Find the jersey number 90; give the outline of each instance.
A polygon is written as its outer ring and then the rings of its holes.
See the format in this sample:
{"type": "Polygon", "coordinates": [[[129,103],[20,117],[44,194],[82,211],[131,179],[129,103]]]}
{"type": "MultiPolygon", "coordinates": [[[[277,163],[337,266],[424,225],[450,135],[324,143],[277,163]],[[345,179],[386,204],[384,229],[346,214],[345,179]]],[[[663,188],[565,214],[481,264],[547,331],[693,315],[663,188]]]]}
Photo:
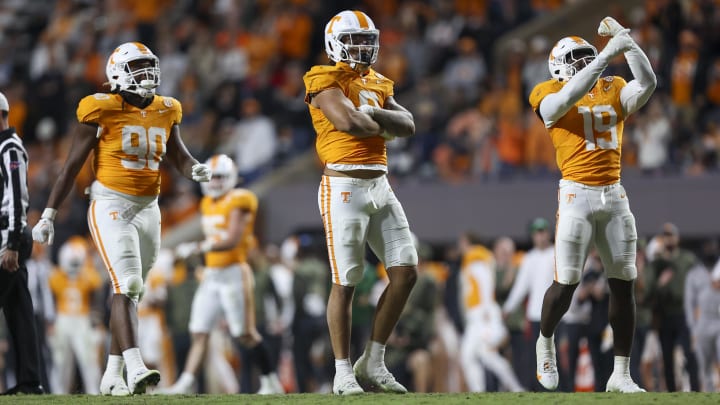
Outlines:
{"type": "Polygon", "coordinates": [[[133,158],[125,158],[121,159],[123,167],[132,170],[140,170],[147,169],[155,171],[159,169],[160,162],[166,151],[166,129],[158,127],[151,127],[147,129],[145,127],[137,125],[130,125],[122,127],[122,151],[133,158]]]}

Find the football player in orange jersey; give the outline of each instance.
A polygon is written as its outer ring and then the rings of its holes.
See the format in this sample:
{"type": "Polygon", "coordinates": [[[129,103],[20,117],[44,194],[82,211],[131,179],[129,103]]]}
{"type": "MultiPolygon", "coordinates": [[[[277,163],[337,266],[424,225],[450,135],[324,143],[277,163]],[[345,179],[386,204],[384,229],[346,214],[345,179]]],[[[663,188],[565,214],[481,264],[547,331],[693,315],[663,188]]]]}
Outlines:
{"type": "Polygon", "coordinates": [[[570,305],[573,294],[580,281],[590,244],[594,244],[600,254],[609,282],[610,293],[609,318],[614,334],[614,368],[606,386],[606,391],[623,392],[645,392],[630,378],[629,361],[635,326],[634,280],[638,277],[635,263],[637,235],[635,219],[630,209],[627,194],[620,182],[622,137],[624,120],[647,102],[656,87],[656,79],[647,57],[622,26],[610,17],[605,17],[598,28],[598,34],[612,37],[600,53],[586,41],[578,37],[567,37],[559,40],[551,52],[548,62],[552,79],[539,84],[532,90],[529,102],[548,130],[556,150],[556,160],[562,174],[559,186],[555,253],[556,269],[554,280],[546,292],[541,313],[540,332],[536,345],[538,380],[546,389],[557,389],[558,376],[553,335],[559,321],[570,305]],[[614,76],[600,78],[610,60],[623,52],[634,78],[628,84],[624,79],[614,76]]]}
{"type": "Polygon", "coordinates": [[[207,162],[213,173],[211,181],[202,184],[203,198],[201,202],[202,225],[205,238],[202,242],[189,242],[178,245],[176,249],[176,257],[183,259],[195,254],[204,254],[205,266],[200,284],[193,298],[189,328],[192,335],[192,343],[183,372],[177,382],[168,389],[159,392],[166,394],[184,394],[193,393],[196,373],[201,365],[207,349],[210,332],[222,314],[225,318],[232,336],[249,349],[261,372],[259,394],[285,394],[278,377],[267,346],[256,328],[254,298],[254,277],[247,260],[248,251],[256,246],[254,226],[258,205],[257,196],[249,189],[236,188],[238,169],[231,158],[223,154],[212,156],[207,162]]]}
{"type": "Polygon", "coordinates": [[[49,339],[52,349],[55,379],[59,383],[54,393],[61,394],[71,393],[76,363],[81,374],[85,393],[94,395],[99,394],[100,373],[99,332],[91,325],[93,296],[101,288],[102,282],[101,276],[88,260],[88,249],[86,240],[80,236],[74,236],[62,245],[58,253],[58,266],[51,273],[48,281],[56,303],[57,315],[49,339]]]}
{"type": "Polygon", "coordinates": [[[181,139],[179,128],[183,110],[178,100],[154,94],[160,80],[159,59],[144,45],[135,41],[118,46],[107,60],[106,71],[110,86],[110,93],[98,93],[82,98],[77,109],[78,121],[83,124],[75,134],[69,155],[51,191],[45,210],[32,232],[34,241],[52,244],[54,235],[53,222],[58,208],[73,186],[74,180],[89,155],[93,152],[93,167],[96,179],[90,188],[90,205],[88,211],[88,223],[92,236],[108,270],[113,290],[110,321],[111,341],[107,366],[101,381],[101,393],[105,395],[143,394],[147,386],[157,384],[161,378],[158,370],[147,370],[137,345],[137,304],[143,289],[144,276],[156,260],[160,245],[161,221],[158,200],[160,188],[159,163],[166,157],[185,177],[201,182],[209,181],[211,174],[209,168],[192,157],[181,139]],[[123,369],[127,366],[127,385],[123,377],[123,369]]]}
{"type": "Polygon", "coordinates": [[[393,82],[370,67],[377,59],[379,48],[379,32],[370,18],[361,11],[342,11],[329,20],[325,29],[325,50],[335,65],[314,66],[304,76],[307,104],[317,134],[316,149],[324,168],[318,195],[318,202],[325,229],[333,285],[330,293],[327,316],[336,369],[333,390],[335,394],[350,395],[364,392],[358,382],[375,387],[383,391],[403,393],[407,391],[386,368],[384,361],[385,344],[396,324],[416,280],[418,258],[405,214],[387,179],[386,139],[413,136],[415,129],[412,114],[394,100],[393,82]],[[350,333],[350,311],[355,285],[362,279],[366,242],[387,268],[389,283],[378,302],[368,345],[353,367],[349,357],[350,333]]]}

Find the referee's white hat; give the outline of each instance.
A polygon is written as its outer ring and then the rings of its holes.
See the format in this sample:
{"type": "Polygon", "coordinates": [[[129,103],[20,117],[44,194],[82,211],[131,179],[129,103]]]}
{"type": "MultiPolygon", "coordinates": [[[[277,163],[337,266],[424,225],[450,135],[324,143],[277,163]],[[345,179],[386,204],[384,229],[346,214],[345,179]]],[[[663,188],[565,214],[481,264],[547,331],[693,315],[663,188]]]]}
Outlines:
{"type": "Polygon", "coordinates": [[[0,111],[9,111],[9,104],[6,97],[5,96],[1,91],[0,94],[0,111]]]}

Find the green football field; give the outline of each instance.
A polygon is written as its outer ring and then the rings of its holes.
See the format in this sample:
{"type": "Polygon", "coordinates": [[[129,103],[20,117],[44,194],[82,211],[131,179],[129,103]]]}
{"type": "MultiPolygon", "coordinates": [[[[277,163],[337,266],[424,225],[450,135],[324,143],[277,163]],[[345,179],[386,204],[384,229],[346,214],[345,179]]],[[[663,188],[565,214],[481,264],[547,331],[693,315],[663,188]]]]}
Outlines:
{"type": "Polygon", "coordinates": [[[387,404],[399,405],[464,404],[574,404],[632,405],[637,404],[680,404],[691,405],[720,403],[720,393],[655,393],[633,394],[587,393],[497,393],[412,394],[398,395],[373,393],[350,397],[341,397],[328,394],[294,394],[269,396],[249,395],[197,395],[161,396],[147,395],[124,398],[103,397],[83,395],[47,395],[39,396],[27,395],[7,397],[0,397],[0,404],[42,404],[65,405],[104,404],[241,404],[284,404],[307,405],[350,404],[382,405],[387,404]]]}

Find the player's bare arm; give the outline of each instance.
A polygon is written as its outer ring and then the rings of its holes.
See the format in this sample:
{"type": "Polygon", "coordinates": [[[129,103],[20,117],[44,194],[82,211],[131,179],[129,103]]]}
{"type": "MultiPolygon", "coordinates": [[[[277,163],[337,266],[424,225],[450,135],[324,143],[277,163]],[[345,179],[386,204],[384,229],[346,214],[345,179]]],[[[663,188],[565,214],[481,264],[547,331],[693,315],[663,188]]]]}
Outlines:
{"type": "Polygon", "coordinates": [[[188,179],[193,179],[193,172],[192,168],[199,163],[190,153],[181,138],[178,125],[173,125],[171,133],[167,143],[167,147],[166,156],[171,164],[175,167],[188,179]]]}
{"type": "Polygon", "coordinates": [[[58,176],[49,196],[46,208],[56,209],[60,206],[70,191],[74,184],[75,179],[85,162],[91,150],[93,150],[99,141],[97,135],[99,128],[96,126],[88,124],[82,124],[74,135],[69,154],[65,163],[58,176]]]}
{"type": "Polygon", "coordinates": [[[229,215],[228,222],[227,236],[222,239],[214,240],[210,247],[210,251],[223,251],[230,250],[236,247],[241,240],[247,226],[251,219],[252,215],[250,211],[238,208],[231,211],[229,215]]]}
{"type": "Polygon", "coordinates": [[[350,99],[347,98],[339,88],[331,88],[314,95],[311,101],[312,106],[320,109],[327,118],[334,126],[338,130],[357,137],[365,137],[376,136],[383,132],[379,124],[368,115],[357,110],[350,99]]]}
{"type": "Polygon", "coordinates": [[[414,135],[415,131],[414,119],[411,113],[404,107],[395,101],[392,95],[385,100],[384,108],[373,108],[369,114],[384,130],[384,131],[397,137],[408,137],[414,135]]]}

